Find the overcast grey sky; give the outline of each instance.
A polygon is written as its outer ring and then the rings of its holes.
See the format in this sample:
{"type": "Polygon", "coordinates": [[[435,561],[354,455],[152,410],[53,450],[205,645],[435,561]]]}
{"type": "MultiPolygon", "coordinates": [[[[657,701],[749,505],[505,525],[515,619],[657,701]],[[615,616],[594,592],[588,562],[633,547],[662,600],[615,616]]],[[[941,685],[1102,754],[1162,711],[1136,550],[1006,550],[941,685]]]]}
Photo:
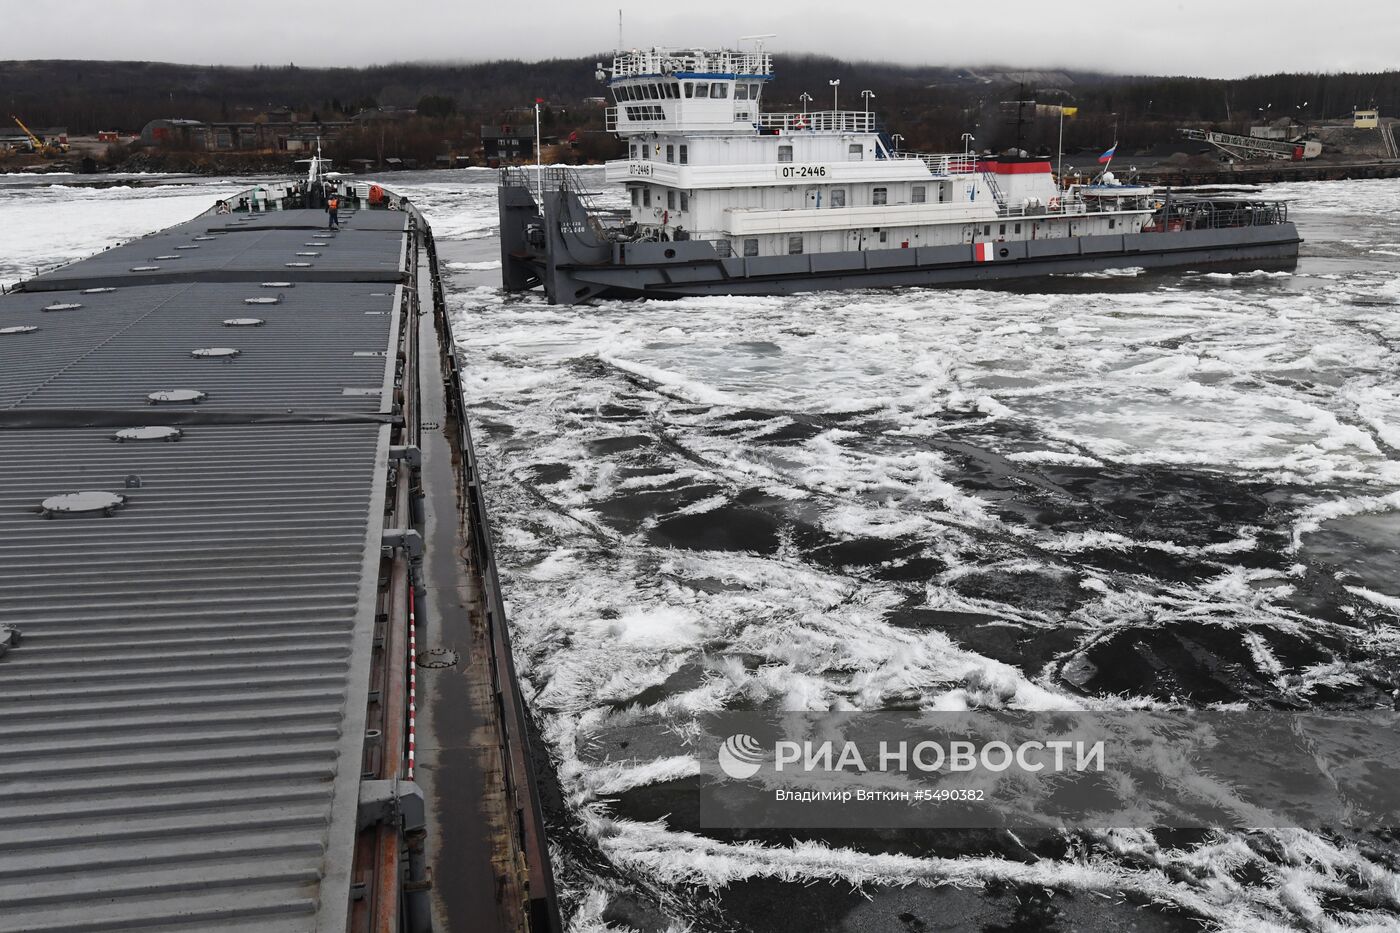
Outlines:
{"type": "Polygon", "coordinates": [[[1168,0],[1092,3],[920,0],[654,0],[648,3],[587,0],[328,0],[0,0],[0,59],[61,58],[141,59],[215,64],[356,65],[414,60],[475,60],[589,55],[617,45],[617,9],[623,8],[626,45],[732,45],[741,34],[777,33],[768,45],[776,52],[816,52],[863,60],[962,65],[999,64],[1024,68],[1058,66],[1126,73],[1193,74],[1227,77],[1281,71],[1400,70],[1400,4],[1390,0],[1168,0]]]}

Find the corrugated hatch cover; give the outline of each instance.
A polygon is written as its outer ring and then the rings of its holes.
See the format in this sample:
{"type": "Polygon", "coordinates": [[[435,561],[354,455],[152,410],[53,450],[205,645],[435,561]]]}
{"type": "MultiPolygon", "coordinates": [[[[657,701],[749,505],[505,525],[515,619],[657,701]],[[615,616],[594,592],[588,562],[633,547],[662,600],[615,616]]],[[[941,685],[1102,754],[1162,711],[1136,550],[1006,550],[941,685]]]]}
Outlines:
{"type": "MultiPolygon", "coordinates": [[[[265,325],[232,332],[223,326],[259,290],[256,282],[223,282],[220,262],[203,263],[198,281],[130,287],[120,280],[131,263],[111,253],[61,270],[61,280],[121,286],[104,293],[16,294],[0,298],[0,325],[35,325],[38,331],[0,336],[0,489],[0,622],[20,628],[22,639],[0,659],[0,930],[198,929],[344,930],[349,895],[390,430],[381,416],[391,403],[401,292],[395,287],[301,281],[276,304],[258,308],[265,325]],[[125,497],[116,511],[44,515],[39,506],[48,497],[90,489],[125,497]],[[151,406],[147,393],[183,388],[205,392],[201,402],[151,406]],[[191,349],[225,344],[241,350],[232,360],[194,358],[191,349]],[[181,431],[117,435],[126,426],[177,424],[181,431]],[[57,301],[84,305],[61,313],[42,311],[57,301]]],[[[341,252],[337,273],[400,271],[404,252],[403,218],[364,214],[369,230],[343,230],[326,250],[341,252]],[[356,251],[340,248],[362,232],[356,251]]],[[[227,220],[206,216],[119,250],[164,255],[227,220]]],[[[259,245],[291,256],[307,237],[303,228],[259,245]]],[[[258,224],[296,221],[299,211],[260,216],[258,224]]]]}

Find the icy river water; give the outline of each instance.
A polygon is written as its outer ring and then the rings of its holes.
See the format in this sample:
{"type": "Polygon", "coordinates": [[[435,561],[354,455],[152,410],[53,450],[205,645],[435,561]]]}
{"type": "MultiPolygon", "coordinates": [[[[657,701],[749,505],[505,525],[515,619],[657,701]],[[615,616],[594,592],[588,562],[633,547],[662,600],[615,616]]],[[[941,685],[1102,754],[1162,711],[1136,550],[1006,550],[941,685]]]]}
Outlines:
{"type": "MultiPolygon", "coordinates": [[[[728,708],[786,710],[1147,708],[1241,704],[1269,709],[1390,707],[1400,679],[1400,367],[1400,182],[1360,181],[1275,186],[1306,241],[1296,272],[1133,272],[1072,277],[1010,291],[917,289],[565,307],[499,292],[494,175],[470,169],[386,178],[428,213],[446,265],[521,676],[559,778],[553,801],[558,869],[573,930],[710,931],[1358,930],[1400,930],[1400,840],[1389,833],[1096,831],[1023,838],[1006,832],[741,834],[701,830],[693,798],[714,767],[679,742],[665,754],[600,764],[582,752],[598,729],[659,710],[674,718],[728,708]]],[[[185,218],[242,186],[232,180],[93,190],[0,178],[0,283],[185,218]]]]}

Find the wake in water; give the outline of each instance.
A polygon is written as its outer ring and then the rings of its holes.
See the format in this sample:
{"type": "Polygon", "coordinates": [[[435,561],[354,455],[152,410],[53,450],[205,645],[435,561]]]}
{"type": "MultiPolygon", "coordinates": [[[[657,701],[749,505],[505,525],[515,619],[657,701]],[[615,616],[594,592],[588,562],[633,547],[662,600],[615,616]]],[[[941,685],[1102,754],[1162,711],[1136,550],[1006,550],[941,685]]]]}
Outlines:
{"type": "MultiPolygon", "coordinates": [[[[1031,835],[989,831],[737,833],[700,828],[696,790],[714,778],[713,763],[685,743],[687,718],[714,710],[1030,709],[1204,706],[1294,709],[1390,707],[1400,653],[1400,585],[1393,579],[1400,514],[1399,262],[1400,196],[1387,181],[1280,186],[1307,241],[1298,274],[1211,272],[1058,279],[1040,293],[912,290],[559,308],[496,290],[494,176],[470,171],[386,179],[426,209],[445,252],[466,375],[521,673],[559,777],[557,862],[574,930],[1201,930],[1392,930],[1400,926],[1400,847],[1390,833],[1104,831],[1031,835]],[[598,735],[632,722],[673,725],[670,737],[600,758],[598,735]]],[[[3,191],[8,217],[25,210],[3,279],[38,257],[69,258],[189,216],[225,189],[3,191]]]]}
{"type": "MultiPolygon", "coordinates": [[[[1400,920],[1399,852],[1388,835],[1328,836],[1300,831],[1173,833],[1123,830],[1022,839],[1002,833],[729,834],[699,829],[693,799],[712,769],[676,739],[601,762],[589,751],[595,735],[619,725],[729,709],[793,710],[1146,708],[1209,704],[1291,709],[1388,707],[1395,684],[1400,589],[1391,578],[1397,495],[1396,269],[1323,241],[1296,275],[1260,272],[1108,277],[1139,284],[1099,291],[1094,277],[1052,294],[920,290],[556,307],[478,287],[455,295],[469,366],[467,390],[485,460],[520,663],[559,771],[570,820],[597,855],[574,856],[575,929],[1065,929],[1393,929],[1400,920]]],[[[1293,210],[1329,222],[1335,185],[1275,191],[1304,197],[1293,210]]],[[[1394,240],[1395,204],[1364,228],[1394,240]]],[[[1373,202],[1377,184],[1356,183],[1351,206],[1373,202]]]]}

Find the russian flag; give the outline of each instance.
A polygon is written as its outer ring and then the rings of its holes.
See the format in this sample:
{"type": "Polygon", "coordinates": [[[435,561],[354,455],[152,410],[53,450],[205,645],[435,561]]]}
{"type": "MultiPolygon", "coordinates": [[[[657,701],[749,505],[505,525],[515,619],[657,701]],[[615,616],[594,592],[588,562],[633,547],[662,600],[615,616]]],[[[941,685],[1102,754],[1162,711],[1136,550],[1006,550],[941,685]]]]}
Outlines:
{"type": "Polygon", "coordinates": [[[1105,164],[1109,163],[1114,156],[1116,151],[1116,142],[1098,158],[1098,163],[1105,164]]]}

